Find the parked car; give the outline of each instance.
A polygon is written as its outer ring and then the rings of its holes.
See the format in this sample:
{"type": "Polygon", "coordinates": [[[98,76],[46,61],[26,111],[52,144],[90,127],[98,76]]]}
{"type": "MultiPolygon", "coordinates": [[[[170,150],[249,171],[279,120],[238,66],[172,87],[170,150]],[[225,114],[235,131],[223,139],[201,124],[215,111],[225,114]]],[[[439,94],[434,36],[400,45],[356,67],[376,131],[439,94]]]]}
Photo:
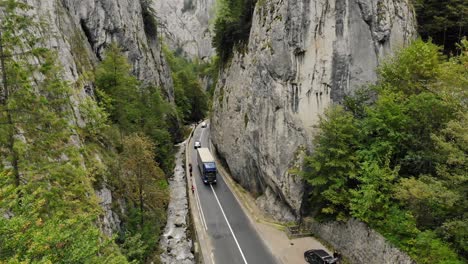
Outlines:
{"type": "Polygon", "coordinates": [[[305,252],[304,253],[304,257],[307,262],[311,264],[330,264],[337,263],[339,258],[335,258],[331,256],[325,251],[321,249],[312,249],[305,252]]]}
{"type": "Polygon", "coordinates": [[[194,149],[200,148],[201,147],[201,143],[199,141],[195,141],[194,144],[194,149]]]}
{"type": "Polygon", "coordinates": [[[206,128],[207,127],[207,123],[206,122],[202,122],[201,125],[202,128],[206,128]]]}

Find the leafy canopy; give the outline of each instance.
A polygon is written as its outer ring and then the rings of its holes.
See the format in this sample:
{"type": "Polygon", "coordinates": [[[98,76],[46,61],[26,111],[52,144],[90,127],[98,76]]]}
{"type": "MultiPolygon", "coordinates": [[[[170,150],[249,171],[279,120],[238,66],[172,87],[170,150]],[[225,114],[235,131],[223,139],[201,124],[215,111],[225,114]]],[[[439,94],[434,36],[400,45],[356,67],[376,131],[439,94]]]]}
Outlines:
{"type": "Polygon", "coordinates": [[[419,263],[461,263],[467,256],[467,208],[466,196],[468,192],[467,147],[468,138],[466,90],[468,77],[468,42],[464,39],[460,44],[460,55],[447,59],[441,55],[439,46],[417,39],[411,46],[399,52],[379,68],[379,82],[369,89],[364,89],[344,100],[344,107],[334,106],[327,110],[318,125],[318,131],[314,138],[315,152],[305,159],[306,168],[303,174],[307,182],[312,186],[310,195],[311,203],[318,209],[314,216],[319,218],[343,220],[349,217],[355,217],[367,223],[384,235],[387,239],[406,251],[419,263]]]}

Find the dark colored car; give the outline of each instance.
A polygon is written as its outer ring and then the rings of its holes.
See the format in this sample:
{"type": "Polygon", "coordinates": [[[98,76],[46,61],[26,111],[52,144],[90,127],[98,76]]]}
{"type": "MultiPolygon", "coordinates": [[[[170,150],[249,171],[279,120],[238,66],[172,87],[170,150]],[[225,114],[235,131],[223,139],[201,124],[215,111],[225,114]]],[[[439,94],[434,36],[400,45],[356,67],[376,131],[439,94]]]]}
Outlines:
{"type": "Polygon", "coordinates": [[[325,251],[321,249],[313,249],[305,252],[304,253],[304,257],[307,262],[311,264],[330,264],[337,263],[338,259],[331,256],[325,251]]]}

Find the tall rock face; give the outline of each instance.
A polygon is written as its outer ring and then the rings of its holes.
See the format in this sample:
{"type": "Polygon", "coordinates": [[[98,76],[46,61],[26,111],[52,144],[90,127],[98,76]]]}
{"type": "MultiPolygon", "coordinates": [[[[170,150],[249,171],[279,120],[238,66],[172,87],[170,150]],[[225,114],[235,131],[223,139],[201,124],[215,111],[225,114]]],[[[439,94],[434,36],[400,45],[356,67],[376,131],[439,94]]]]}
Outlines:
{"type": "MultiPolygon", "coordinates": [[[[102,58],[105,48],[113,42],[117,43],[128,58],[133,68],[133,72],[143,83],[160,87],[167,100],[173,103],[174,99],[173,84],[169,68],[164,58],[156,30],[155,17],[151,15],[148,8],[141,4],[146,2],[135,0],[63,0],[59,1],[25,0],[33,8],[28,12],[44,22],[46,29],[36,34],[44,36],[47,41],[48,48],[57,51],[59,60],[63,68],[64,78],[71,83],[74,90],[69,102],[74,109],[74,116],[70,116],[71,122],[83,127],[86,122],[80,115],[80,104],[88,97],[94,95],[90,75],[98,61],[102,58]]],[[[110,236],[115,230],[119,229],[120,222],[117,212],[112,211],[113,198],[110,190],[104,183],[96,193],[104,212],[101,221],[101,229],[110,236]]],[[[106,166],[97,152],[92,162],[101,166],[106,166]]],[[[74,143],[79,146],[83,144],[77,133],[72,139],[74,143]]],[[[121,214],[125,213],[121,201],[117,201],[121,214]]]]}
{"type": "Polygon", "coordinates": [[[377,81],[376,68],[385,56],[405,45],[415,37],[415,20],[412,8],[407,0],[259,0],[255,9],[247,52],[243,54],[236,53],[221,75],[214,97],[214,112],[211,125],[212,141],[218,152],[225,160],[234,178],[259,197],[256,202],[278,219],[291,220],[299,217],[303,200],[304,186],[300,176],[294,174],[294,170],[301,167],[303,154],[314,151],[311,142],[315,125],[326,107],[333,103],[340,103],[346,95],[363,85],[377,81]]]}
{"type": "Polygon", "coordinates": [[[72,82],[82,78],[84,73],[93,69],[96,62],[102,58],[105,48],[113,42],[117,43],[127,56],[133,67],[133,73],[145,84],[159,86],[169,101],[174,101],[173,85],[170,72],[162,53],[156,30],[156,17],[152,15],[149,6],[145,6],[144,1],[122,0],[67,0],[57,1],[27,0],[26,2],[35,8],[30,12],[34,13],[48,25],[48,32],[43,33],[49,38],[50,48],[58,51],[60,60],[65,69],[65,77],[72,82]]]}
{"type": "Polygon", "coordinates": [[[156,11],[165,42],[169,45],[170,49],[182,53],[187,57],[192,58],[199,58],[205,60],[210,58],[214,53],[214,49],[211,44],[212,34],[210,30],[210,21],[215,17],[215,4],[216,0],[155,0],[153,6],[156,11]]]}

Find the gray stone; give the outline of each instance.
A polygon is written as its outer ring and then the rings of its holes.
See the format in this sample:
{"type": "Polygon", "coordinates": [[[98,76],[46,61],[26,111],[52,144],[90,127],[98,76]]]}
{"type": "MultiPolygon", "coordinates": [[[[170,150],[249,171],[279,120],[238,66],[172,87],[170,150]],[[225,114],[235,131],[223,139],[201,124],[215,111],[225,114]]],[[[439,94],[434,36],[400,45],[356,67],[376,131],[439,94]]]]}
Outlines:
{"type": "Polygon", "coordinates": [[[90,71],[103,56],[105,48],[113,42],[117,43],[122,49],[132,65],[133,73],[144,83],[160,87],[169,101],[173,101],[174,95],[171,75],[161,50],[161,45],[158,39],[157,32],[144,32],[145,23],[143,19],[141,1],[125,0],[65,0],[61,1],[45,0],[27,0],[27,3],[34,7],[30,12],[47,23],[48,28],[38,33],[46,37],[49,47],[57,51],[59,60],[64,67],[64,75],[66,79],[77,85],[74,101],[82,101],[87,94],[92,93],[89,81],[83,80],[76,82],[85,71],[90,71]]]}
{"type": "Polygon", "coordinates": [[[121,222],[118,216],[112,209],[112,193],[106,186],[101,189],[96,191],[96,196],[98,197],[100,206],[103,210],[103,213],[100,218],[101,218],[100,225],[103,232],[110,237],[116,231],[120,230],[120,224],[121,222]]]}
{"type": "Polygon", "coordinates": [[[188,235],[188,221],[187,216],[189,211],[188,206],[188,201],[186,185],[186,177],[184,167],[185,143],[182,143],[176,157],[176,165],[173,176],[169,179],[170,193],[171,198],[168,207],[167,222],[159,244],[162,251],[161,256],[161,263],[184,263],[194,263],[194,256],[191,251],[192,247],[192,241],[188,235]]]}
{"type": "Polygon", "coordinates": [[[403,264],[415,264],[415,262],[407,255],[391,244],[382,236],[371,229],[364,223],[354,219],[351,219],[344,223],[336,222],[322,223],[312,222],[309,226],[315,236],[317,236],[326,241],[336,250],[344,255],[352,263],[358,264],[363,263],[373,263],[392,264],[396,263],[403,264]]]}
{"type": "Polygon", "coordinates": [[[182,51],[184,55],[192,59],[196,58],[204,60],[209,60],[214,53],[212,45],[212,33],[210,29],[210,24],[215,16],[215,0],[155,0],[153,6],[157,13],[163,34],[165,43],[167,43],[170,49],[176,51],[182,51]]]}
{"type": "Polygon", "coordinates": [[[257,202],[268,212],[284,220],[299,216],[304,197],[303,182],[293,169],[301,169],[303,154],[313,152],[312,139],[319,117],[330,104],[342,102],[343,98],[361,86],[377,80],[376,68],[384,57],[411,41],[416,35],[414,13],[406,0],[267,0],[258,2],[255,11],[246,54],[236,53],[221,75],[214,96],[211,131],[212,141],[220,155],[224,158],[234,178],[243,186],[259,197],[257,202]]]}

